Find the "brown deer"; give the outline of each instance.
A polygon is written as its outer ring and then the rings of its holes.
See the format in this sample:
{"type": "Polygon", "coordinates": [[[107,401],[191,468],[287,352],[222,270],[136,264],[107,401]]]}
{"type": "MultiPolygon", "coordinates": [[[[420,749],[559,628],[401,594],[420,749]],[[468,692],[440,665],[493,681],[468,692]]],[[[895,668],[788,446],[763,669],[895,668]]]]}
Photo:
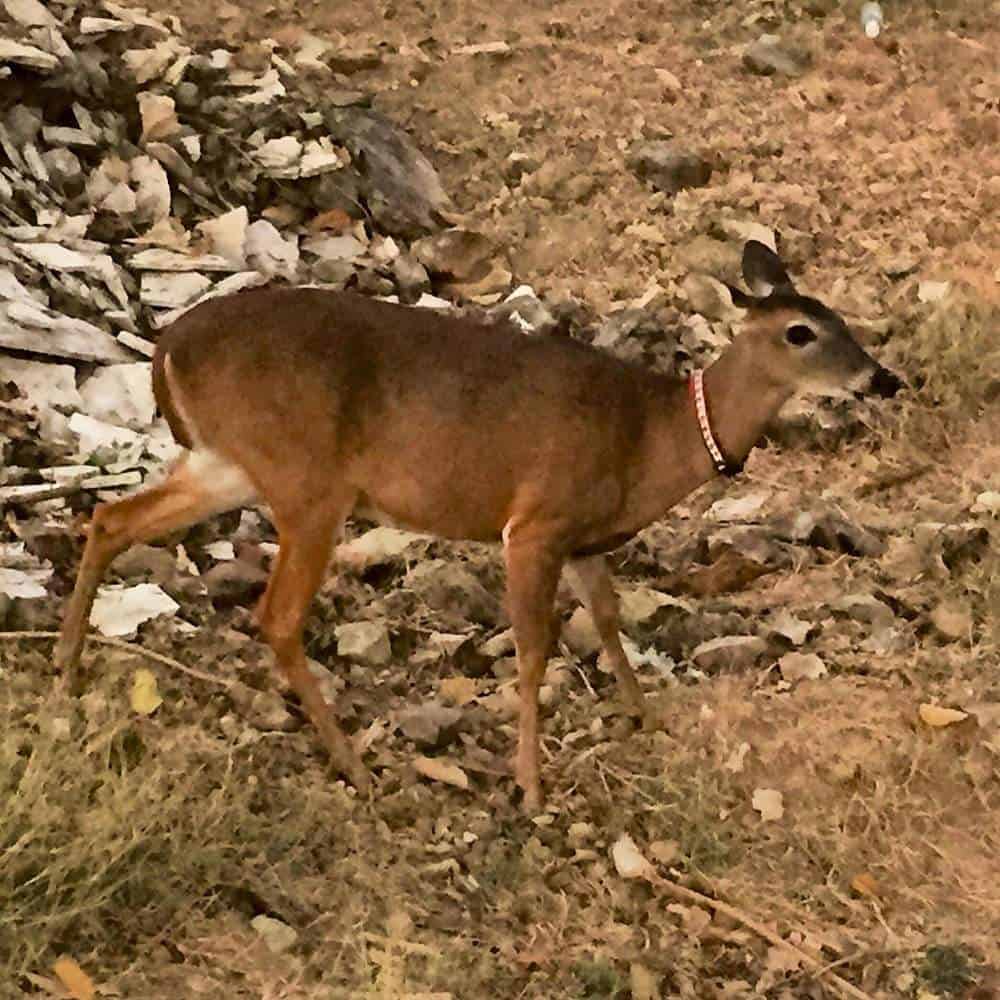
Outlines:
{"type": "Polygon", "coordinates": [[[538,696],[552,637],[553,601],[564,565],[593,618],[626,700],[636,713],[644,713],[644,698],[620,642],[616,594],[602,553],[619,546],[713,476],[737,472],[781,405],[798,391],[848,389],[891,397],[901,382],[858,346],[841,317],[817,300],[797,294],[778,255],[756,241],[743,250],[743,273],[754,296],[732,289],[734,304],[745,311],[741,332],[716,362],[687,382],[644,370],[565,337],[524,335],[505,326],[377,301],[355,294],[312,289],[264,289],[206,301],[183,316],[159,339],[152,367],[156,399],[184,453],[163,483],[94,510],[78,578],[54,657],[77,691],[80,652],[96,587],[112,559],[132,544],[173,532],[227,509],[262,502],[270,508],[281,544],[256,619],[279,665],[317,729],[334,765],[363,792],[370,775],[337,723],[308,667],[301,639],[306,616],[347,518],[354,513],[453,539],[502,541],[519,670],[520,714],[516,777],[529,811],[540,808],[538,696]]]}

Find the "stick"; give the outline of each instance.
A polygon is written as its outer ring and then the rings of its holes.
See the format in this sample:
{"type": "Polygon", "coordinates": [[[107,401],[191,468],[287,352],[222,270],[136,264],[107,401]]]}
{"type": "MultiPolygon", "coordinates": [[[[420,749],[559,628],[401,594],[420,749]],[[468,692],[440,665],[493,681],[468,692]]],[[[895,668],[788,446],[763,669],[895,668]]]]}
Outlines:
{"type": "Polygon", "coordinates": [[[871,996],[832,972],[832,965],[825,965],[801,949],[785,940],[777,933],[736,907],[680,885],[649,870],[643,877],[651,884],[688,903],[695,903],[726,915],[754,932],[773,945],[789,950],[812,970],[812,977],[816,979],[824,978],[830,980],[842,995],[858,1000],[872,1000],[871,996]]]}
{"type": "MultiPolygon", "coordinates": [[[[199,680],[228,688],[234,687],[237,682],[208,674],[187,666],[175,659],[124,640],[96,635],[90,635],[88,641],[140,655],[160,664],[178,671],[199,680]]],[[[0,632],[0,640],[33,640],[58,638],[60,633],[49,631],[13,631],[11,632],[0,632]]]]}

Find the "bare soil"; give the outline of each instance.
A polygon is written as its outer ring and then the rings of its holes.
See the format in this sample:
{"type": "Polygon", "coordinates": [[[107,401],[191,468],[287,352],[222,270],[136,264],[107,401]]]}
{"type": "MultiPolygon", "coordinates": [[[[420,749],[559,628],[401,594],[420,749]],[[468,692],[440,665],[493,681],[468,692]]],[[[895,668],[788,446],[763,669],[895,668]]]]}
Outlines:
{"type": "MultiPolygon", "coordinates": [[[[738,483],[713,483],[614,556],[622,586],[669,588],[692,570],[708,575],[722,553],[764,544],[786,553],[767,574],[735,592],[678,594],[689,603],[625,628],[637,648],[678,664],[671,677],[646,664],[642,682],[660,708],[661,730],[635,733],[601,664],[565,646],[550,670],[543,762],[548,812],[526,819],[512,803],[508,759],[515,732],[511,663],[478,656],[473,646],[505,628],[499,556],[488,548],[427,543],[420,555],[362,575],[348,571],[326,584],[310,628],[310,654],[334,672],[347,728],[367,731],[378,787],[370,802],[331,778],[313,734],[292,709],[277,727],[260,723],[261,712],[282,708],[266,651],[244,632],[245,612],[193,600],[182,614],[201,628],[181,640],[164,624],[143,629],[141,644],[244,687],[244,697],[119,649],[90,646],[93,688],[81,708],[54,692],[45,642],[1,643],[0,755],[19,780],[7,820],[21,829],[0,860],[12,872],[31,844],[51,859],[15,879],[20,955],[0,996],[52,996],[51,962],[68,952],[110,997],[480,999],[826,997],[837,989],[743,925],[618,876],[608,850],[626,832],[664,874],[768,924],[873,998],[1000,997],[1000,527],[976,498],[1000,488],[1000,231],[999,4],[886,2],[887,29],[876,44],[863,37],[853,3],[627,0],[531,4],[250,0],[237,6],[158,0],[150,8],[179,15],[191,37],[247,52],[284,29],[342,34],[347,47],[376,49],[379,64],[349,77],[421,143],[466,221],[502,244],[516,278],[552,298],[575,296],[600,315],[660,284],[679,313],[689,310],[679,287],[727,218],[773,226],[804,286],[857,321],[874,352],[908,379],[910,390],[834,440],[773,443],[755,454],[738,483]],[[702,639],[765,629],[787,612],[811,626],[798,651],[821,656],[827,675],[789,682],[777,667],[781,639],[757,665],[693,669],[689,654],[702,639]],[[710,185],[671,198],[653,192],[624,165],[629,143],[669,136],[714,164],[710,185]],[[821,505],[882,539],[884,553],[866,556],[801,540],[781,547],[779,522],[821,505]],[[811,55],[812,69],[799,79],[753,76],[742,67],[739,46],[772,29],[811,55]],[[337,659],[333,628],[343,620],[389,621],[394,655],[388,668],[365,668],[337,659]],[[433,719],[451,678],[471,675],[474,695],[435,737],[407,736],[406,712],[433,719]],[[765,512],[731,536],[705,514],[718,498],[767,493],[765,512]],[[139,665],[156,668],[164,704],[148,718],[128,710],[129,678],[139,665]],[[424,780],[411,767],[416,754],[445,755],[467,770],[468,791],[424,780]],[[276,955],[249,921],[264,914],[295,929],[296,942],[276,955]],[[968,718],[940,728],[921,720],[921,704],[964,709],[968,718]],[[426,656],[434,631],[474,637],[454,655],[426,656]],[[760,788],[781,792],[784,815],[765,822],[753,799],[760,788]],[[921,303],[917,288],[926,280],[952,283],[944,301],[921,303]],[[891,631],[872,641],[885,619],[851,605],[857,594],[888,610],[891,631]],[[455,47],[506,40],[509,54],[454,54],[455,47]],[[429,579],[419,565],[447,559],[429,579]]],[[[191,554],[235,528],[228,517],[184,539],[191,554]]],[[[50,601],[27,626],[54,628],[59,605],[50,601]]],[[[57,562],[66,591],[75,561],[67,552],[57,562]]],[[[564,621],[576,605],[560,594],[564,621]]]]}

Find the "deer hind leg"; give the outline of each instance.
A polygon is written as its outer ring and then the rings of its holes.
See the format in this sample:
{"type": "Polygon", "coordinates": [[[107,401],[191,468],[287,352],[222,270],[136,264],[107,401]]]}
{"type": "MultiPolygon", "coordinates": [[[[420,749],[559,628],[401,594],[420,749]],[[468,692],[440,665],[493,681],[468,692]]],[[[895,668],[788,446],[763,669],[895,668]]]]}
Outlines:
{"type": "Polygon", "coordinates": [[[279,536],[279,552],[265,596],[258,610],[260,629],[275,655],[277,663],[319,734],[334,767],[352,782],[361,793],[370,788],[370,775],[348,739],[336,722],[332,709],[323,697],[318,681],[309,669],[302,641],[303,631],[310,604],[323,580],[333,546],[353,505],[353,497],[333,506],[325,497],[323,504],[310,511],[282,512],[275,508],[275,519],[279,536]]]}
{"type": "Polygon", "coordinates": [[[578,597],[590,613],[625,699],[632,710],[645,721],[648,717],[646,700],[623,648],[620,637],[619,605],[605,556],[594,556],[571,560],[567,566],[569,579],[578,597]]]}
{"type": "Polygon", "coordinates": [[[212,515],[252,502],[255,496],[253,485],[238,467],[207,451],[186,452],[175,464],[165,482],[115,502],[97,505],[87,531],[87,539],[74,590],[69,602],[54,653],[55,665],[66,673],[71,691],[79,692],[81,682],[79,663],[87,625],[98,585],[115,557],[137,542],[150,541],[203,520],[212,515]]]}
{"type": "Polygon", "coordinates": [[[563,560],[560,552],[554,550],[550,539],[505,531],[505,550],[509,612],[514,631],[519,675],[520,712],[518,745],[515,770],[517,783],[524,793],[524,808],[530,812],[537,812],[542,806],[539,755],[539,692],[553,638],[553,603],[563,560]]]}

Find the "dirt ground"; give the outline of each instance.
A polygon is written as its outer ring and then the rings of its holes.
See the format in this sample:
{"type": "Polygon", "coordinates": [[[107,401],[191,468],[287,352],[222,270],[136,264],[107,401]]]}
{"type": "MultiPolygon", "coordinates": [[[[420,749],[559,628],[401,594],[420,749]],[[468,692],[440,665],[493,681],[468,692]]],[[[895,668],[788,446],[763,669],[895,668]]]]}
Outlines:
{"type": "MultiPolygon", "coordinates": [[[[548,679],[543,765],[548,811],[526,819],[510,801],[509,755],[515,732],[511,659],[478,654],[476,646],[505,629],[499,555],[488,548],[431,543],[366,573],[348,571],[326,584],[310,626],[310,655],[334,671],[346,728],[367,731],[378,785],[370,802],[330,777],[311,730],[282,707],[264,648],[244,633],[245,611],[193,599],[183,615],[201,628],[184,637],[153,624],[139,641],[244,692],[155,665],[164,704],[148,717],[128,712],[128,677],[143,661],[129,650],[90,646],[94,683],[80,710],[54,695],[45,643],[1,643],[0,752],[17,780],[0,867],[35,859],[13,884],[5,930],[17,926],[19,949],[1,997],[58,995],[50,964],[69,953],[107,996],[355,1000],[814,997],[847,995],[742,921],[617,873],[609,848],[626,832],[665,876],[770,927],[871,998],[1000,997],[1000,523],[988,497],[1000,490],[1000,3],[885,1],[887,29],[876,44],[863,36],[854,3],[702,0],[561,0],[540,4],[248,0],[236,6],[157,0],[149,8],[177,14],[194,40],[252,51],[267,36],[302,27],[379,55],[349,80],[410,131],[440,172],[459,214],[505,246],[514,276],[551,300],[574,297],[600,317],[659,283],[668,295],[664,316],[690,311],[679,286],[732,218],[773,227],[801,284],[855,321],[871,349],[910,384],[898,401],[864,408],[848,433],[783,435],[755,454],[737,484],[713,483],[613,556],[625,592],[657,587],[680,600],[625,624],[645,687],[660,709],[661,730],[635,733],[598,658],[570,623],[548,679]],[[632,141],[670,136],[712,162],[711,183],[672,198],[652,192],[624,163],[632,141]],[[388,667],[365,668],[337,659],[334,625],[364,618],[390,621],[394,656],[388,667]],[[741,64],[740,45],[772,30],[811,56],[812,69],[798,79],[753,76],[741,64]],[[705,638],[761,633],[769,652],[755,664],[692,665],[691,652],[705,638]],[[877,540],[872,548],[788,530],[798,513],[823,508],[877,540]],[[448,756],[470,775],[468,790],[426,781],[411,768],[416,754],[448,756]],[[721,560],[748,560],[763,545],[768,572],[742,588],[712,586],[721,560]],[[758,513],[724,526],[706,512],[720,498],[765,498],[758,513]],[[825,674],[793,676],[775,665],[787,650],[820,657],[825,674]],[[295,930],[295,940],[277,952],[250,922],[263,915],[295,930]],[[68,718],[83,710],[86,754],[67,751],[68,718]],[[472,635],[466,644],[426,654],[433,633],[472,635]],[[455,47],[505,40],[504,54],[455,54],[455,47]],[[762,814],[760,791],[781,792],[780,816],[762,814]],[[946,726],[925,704],[969,713],[946,726]],[[926,282],[950,282],[946,295],[936,298],[926,282]]],[[[238,519],[219,519],[184,541],[189,552],[232,533],[238,519]]],[[[60,605],[51,601],[27,627],[53,629],[60,605]]],[[[76,554],[62,551],[56,565],[68,590],[76,554]]],[[[576,605],[559,595],[565,623],[576,605]]]]}

